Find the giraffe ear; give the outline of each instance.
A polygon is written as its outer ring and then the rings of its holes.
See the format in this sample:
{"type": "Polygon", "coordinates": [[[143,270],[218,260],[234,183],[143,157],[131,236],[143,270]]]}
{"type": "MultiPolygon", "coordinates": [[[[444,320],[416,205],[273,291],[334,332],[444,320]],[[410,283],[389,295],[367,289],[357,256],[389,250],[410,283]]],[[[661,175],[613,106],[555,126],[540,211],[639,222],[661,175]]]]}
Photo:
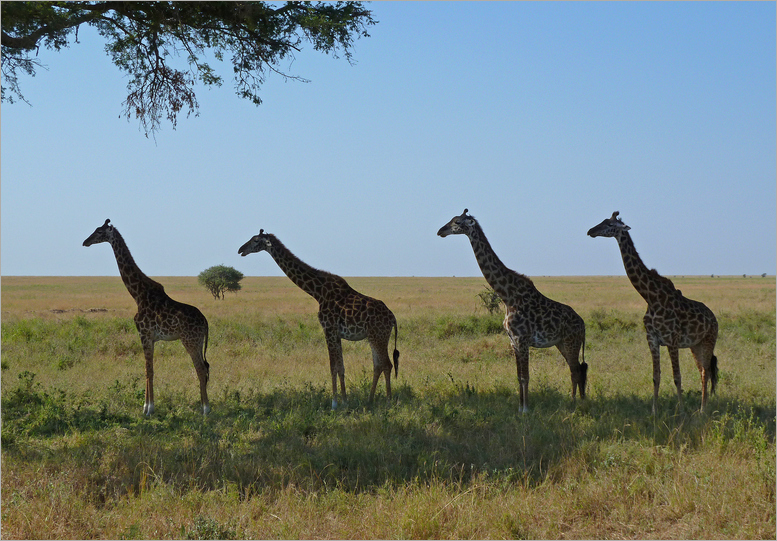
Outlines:
{"type": "Polygon", "coordinates": [[[622,221],[622,219],[618,218],[620,212],[616,211],[615,211],[612,216],[611,220],[616,222],[621,228],[622,229],[626,231],[630,230],[631,228],[622,221]]]}

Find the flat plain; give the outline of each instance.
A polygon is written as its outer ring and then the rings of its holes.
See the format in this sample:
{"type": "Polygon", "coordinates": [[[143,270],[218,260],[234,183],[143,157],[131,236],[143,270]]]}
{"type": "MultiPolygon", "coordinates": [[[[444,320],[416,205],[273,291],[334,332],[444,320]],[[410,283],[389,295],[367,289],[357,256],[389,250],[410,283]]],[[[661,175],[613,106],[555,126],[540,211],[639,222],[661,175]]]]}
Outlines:
{"type": "Polygon", "coordinates": [[[194,367],[179,342],[157,343],[155,359],[156,412],[149,418],[143,417],[144,359],[132,318],[136,306],[118,277],[2,277],[2,538],[775,538],[775,277],[671,277],[683,294],[712,308],[721,327],[716,350],[721,373],[718,391],[700,414],[700,377],[688,349],[680,354],[686,408],[679,410],[666,348],[662,348],[662,378],[659,414],[651,416],[652,368],[642,325],[645,304],[625,277],[532,277],[539,291],[574,308],[587,322],[588,399],[572,402],[569,369],[556,349],[530,350],[529,414],[518,414],[516,367],[499,315],[489,314],[478,296],[486,287],[483,278],[346,278],[355,289],[386,302],[399,321],[400,368],[389,404],[382,379],[373,405],[367,402],[373,369],[367,342],[343,343],[349,399],[345,407],[332,412],[328,359],[314,301],[284,277],[245,277],[241,291],[217,301],[191,277],[157,277],[172,298],[197,306],[210,321],[210,416],[202,418],[194,367]]]}

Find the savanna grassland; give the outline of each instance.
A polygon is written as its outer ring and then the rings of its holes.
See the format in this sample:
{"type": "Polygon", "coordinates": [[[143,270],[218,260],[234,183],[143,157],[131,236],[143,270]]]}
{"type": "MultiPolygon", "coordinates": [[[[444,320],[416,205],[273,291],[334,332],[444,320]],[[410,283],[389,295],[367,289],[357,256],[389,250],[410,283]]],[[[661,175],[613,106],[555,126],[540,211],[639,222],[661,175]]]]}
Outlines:
{"type": "Polygon", "coordinates": [[[159,278],[172,298],[198,306],[210,322],[210,416],[202,418],[194,369],[180,342],[157,343],[155,369],[156,410],[151,418],[143,417],[144,365],[139,338],[132,321],[136,306],[118,278],[76,278],[4,277],[2,285],[2,538],[39,538],[775,538],[775,278],[672,278],[685,295],[708,305],[718,316],[720,384],[705,413],[700,414],[700,377],[688,349],[680,353],[686,409],[678,410],[668,355],[662,347],[662,381],[658,415],[652,417],[652,367],[641,321],[646,306],[625,277],[535,278],[536,285],[544,294],[574,307],[587,326],[588,398],[572,402],[569,369],[556,349],[530,350],[529,414],[519,415],[515,362],[499,316],[488,315],[477,295],[486,285],[482,278],[349,278],[355,289],[385,301],[399,319],[400,368],[390,405],[381,379],[375,403],[367,404],[372,368],[368,343],[344,343],[348,406],[332,412],[326,347],[316,317],[317,304],[285,278],[244,278],[242,291],[217,301],[192,278],[159,278]]]}

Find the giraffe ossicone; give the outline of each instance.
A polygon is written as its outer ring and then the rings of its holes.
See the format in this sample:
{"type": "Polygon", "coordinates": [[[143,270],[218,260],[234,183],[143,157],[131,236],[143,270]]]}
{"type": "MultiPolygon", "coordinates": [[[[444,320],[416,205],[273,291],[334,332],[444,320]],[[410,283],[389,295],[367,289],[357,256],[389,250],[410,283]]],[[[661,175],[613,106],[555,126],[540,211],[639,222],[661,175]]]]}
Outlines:
{"type": "Polygon", "coordinates": [[[503,325],[507,332],[515,355],[519,384],[520,411],[528,412],[529,347],[542,348],[556,346],[570,367],[573,399],[579,389],[581,400],[585,398],[588,365],[584,360],[585,338],[585,325],[583,319],[570,307],[552,300],[540,293],[529,278],[506,267],[493,250],[477,220],[465,210],[460,216],[456,216],[440,229],[437,234],[442,238],[456,233],[466,235],[470,241],[478,264],[485,279],[506,305],[506,315],[503,325]],[[582,351],[583,362],[578,361],[582,351]]]}
{"type": "Polygon", "coordinates": [[[617,210],[611,216],[589,230],[587,234],[591,237],[614,237],[618,243],[627,276],[635,289],[647,303],[647,310],[643,320],[647,340],[653,363],[653,382],[654,386],[652,412],[656,414],[660,381],[660,346],[666,346],[669,352],[680,408],[683,403],[682,388],[679,361],[679,348],[690,348],[701,376],[702,395],[701,400],[701,411],[705,408],[708,398],[707,387],[710,382],[710,394],[715,393],[718,377],[717,359],[714,353],[718,332],[718,324],[714,314],[705,304],[684,297],[670,279],[662,276],[654,269],[648,269],[637,252],[628,230],[632,229],[622,221],[617,210]]]}
{"type": "Polygon", "coordinates": [[[180,340],[192,359],[199,381],[203,414],[208,415],[210,408],[207,393],[207,385],[209,378],[209,364],[206,359],[208,339],[208,324],[206,318],[196,307],[173,300],[166,294],[162,285],[145,275],[138,267],[119,231],[106,219],[103,225],[97,228],[82,244],[86,247],[107,241],[112,247],[123,283],[137,304],[138,310],[134,318],[135,324],[140,336],[146,363],[146,382],[145,399],[143,411],[146,416],[150,416],[154,411],[153,366],[154,344],[160,340],[169,341],[180,340]]]}
{"type": "Polygon", "coordinates": [[[373,378],[369,401],[373,402],[378,381],[381,375],[385,377],[387,398],[391,400],[391,381],[392,361],[388,354],[390,335],[394,332],[393,368],[396,377],[398,375],[399,353],[397,349],[398,329],[395,316],[382,301],[364,295],[354,290],[342,277],[316,269],[305,263],[292,253],[274,234],[265,233],[263,229],[257,234],[237,250],[241,256],[264,251],[268,252],[285,274],[301,289],[313,297],[319,304],[318,318],[324,332],[330,361],[330,371],[332,383],[332,408],[337,409],[337,383],[339,378],[342,401],[346,400],[342,346],[341,340],[357,341],[367,339],[371,347],[373,362],[373,378]]]}

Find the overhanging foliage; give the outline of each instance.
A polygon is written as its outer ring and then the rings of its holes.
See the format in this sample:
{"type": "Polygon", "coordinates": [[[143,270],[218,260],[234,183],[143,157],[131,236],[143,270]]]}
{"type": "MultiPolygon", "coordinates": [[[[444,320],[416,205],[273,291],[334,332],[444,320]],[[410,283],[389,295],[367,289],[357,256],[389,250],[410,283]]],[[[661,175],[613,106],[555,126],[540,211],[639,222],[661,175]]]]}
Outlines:
{"type": "Polygon", "coordinates": [[[259,91],[269,73],[276,72],[284,78],[305,81],[302,77],[285,73],[278,68],[279,63],[300,51],[303,42],[308,41],[316,50],[352,61],[352,45],[355,38],[368,37],[366,27],[376,23],[361,2],[288,2],[280,4],[265,2],[2,2],[2,102],[26,101],[21,92],[18,76],[20,72],[34,77],[41,64],[36,58],[38,49],[44,47],[58,51],[76,41],[80,25],[94,26],[106,42],[105,49],[115,65],[129,76],[128,94],[123,103],[123,116],[137,118],[146,134],[157,132],[164,117],[176,128],[178,113],[197,114],[199,107],[194,90],[196,84],[221,86],[223,79],[204,59],[207,52],[220,62],[230,56],[236,94],[258,105],[262,102],[259,91]],[[175,58],[185,58],[185,68],[172,67],[175,58]]]}

